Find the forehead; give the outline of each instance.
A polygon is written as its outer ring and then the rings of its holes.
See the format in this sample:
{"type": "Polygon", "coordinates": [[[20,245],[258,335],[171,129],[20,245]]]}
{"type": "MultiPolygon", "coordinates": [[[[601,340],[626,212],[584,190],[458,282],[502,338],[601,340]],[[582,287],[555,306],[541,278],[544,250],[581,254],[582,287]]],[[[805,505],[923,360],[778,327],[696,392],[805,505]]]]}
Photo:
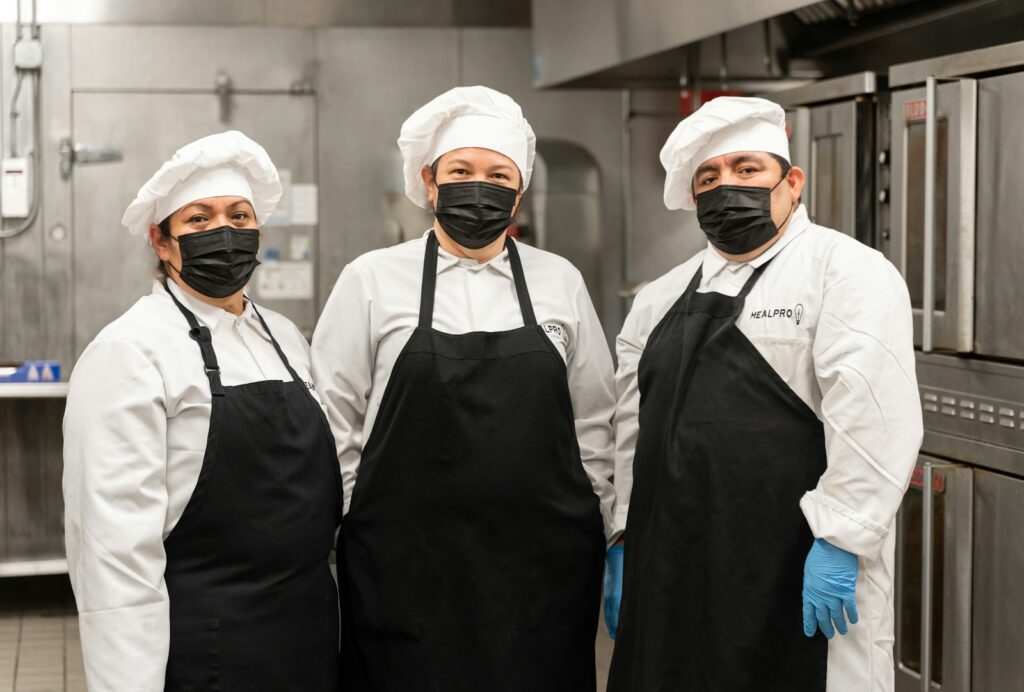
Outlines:
{"type": "Polygon", "coordinates": [[[439,165],[457,162],[474,166],[487,167],[505,167],[517,169],[516,164],[508,157],[494,150],[477,147],[467,147],[450,151],[441,156],[438,160],[439,165]]]}

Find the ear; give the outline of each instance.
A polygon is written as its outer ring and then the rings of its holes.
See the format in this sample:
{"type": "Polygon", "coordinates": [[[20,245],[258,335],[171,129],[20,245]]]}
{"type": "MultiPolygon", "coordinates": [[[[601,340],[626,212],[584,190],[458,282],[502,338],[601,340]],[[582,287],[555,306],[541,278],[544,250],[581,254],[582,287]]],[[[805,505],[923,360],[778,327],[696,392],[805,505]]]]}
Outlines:
{"type": "Polygon", "coordinates": [[[160,227],[156,224],[151,224],[149,228],[149,237],[150,243],[154,248],[158,257],[162,261],[169,261],[171,258],[171,252],[168,246],[170,240],[164,237],[160,227]]]}
{"type": "Polygon", "coordinates": [[[517,195],[516,201],[512,211],[512,216],[514,219],[517,214],[521,204],[524,192],[520,191],[517,195]]]}
{"type": "Polygon", "coordinates": [[[437,191],[434,176],[431,167],[427,165],[424,165],[421,170],[421,178],[427,193],[428,199],[432,208],[436,207],[436,203],[437,191]]]}
{"type": "Polygon", "coordinates": [[[799,200],[806,181],[805,172],[799,167],[793,166],[788,173],[786,177],[791,190],[791,199],[794,204],[799,200]]]}

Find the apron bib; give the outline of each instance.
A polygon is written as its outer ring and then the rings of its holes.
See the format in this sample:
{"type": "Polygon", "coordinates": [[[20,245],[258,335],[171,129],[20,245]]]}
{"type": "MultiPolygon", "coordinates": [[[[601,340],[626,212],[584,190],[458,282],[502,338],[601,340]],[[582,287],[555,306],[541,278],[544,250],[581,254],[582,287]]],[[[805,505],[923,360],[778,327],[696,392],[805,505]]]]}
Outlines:
{"type": "Polygon", "coordinates": [[[210,331],[168,290],[190,327],[189,335],[198,343],[211,388],[212,404],[207,448],[197,484],[180,520],[165,541],[170,612],[170,648],[165,687],[167,691],[258,690],[333,691],[337,689],[338,595],[328,562],[341,512],[341,478],[333,441],[324,413],[293,369],[259,312],[255,311],[292,379],[288,381],[264,381],[235,386],[222,386],[210,331]]]}
{"type": "Polygon", "coordinates": [[[623,598],[608,692],[825,692],[827,641],[820,633],[809,639],[802,632],[802,585],[804,560],[814,539],[798,505],[801,496],[815,485],[827,466],[823,424],[776,372],[735,324],[745,299],[768,264],[756,269],[738,296],[696,292],[703,272],[698,270],[684,293],[652,333],[639,364],[639,432],[634,461],[634,483],[627,522],[623,598]]]}
{"type": "Polygon", "coordinates": [[[506,242],[525,326],[514,330],[453,335],[432,329],[438,241],[431,233],[426,244],[419,323],[395,364],[373,431],[363,451],[358,478],[342,530],[343,616],[342,671],[345,692],[434,690],[446,692],[592,691],[595,687],[594,645],[600,596],[604,538],[598,500],[581,463],[564,361],[536,321],[515,242],[506,242]]]}

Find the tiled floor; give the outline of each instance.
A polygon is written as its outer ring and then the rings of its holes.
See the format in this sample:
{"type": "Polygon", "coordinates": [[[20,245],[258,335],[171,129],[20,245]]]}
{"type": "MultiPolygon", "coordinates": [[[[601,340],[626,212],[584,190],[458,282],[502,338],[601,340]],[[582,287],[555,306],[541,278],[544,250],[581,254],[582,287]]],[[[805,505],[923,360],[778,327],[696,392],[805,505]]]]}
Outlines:
{"type": "MultiPolygon", "coordinates": [[[[0,579],[0,692],[86,692],[79,634],[70,588],[65,577],[38,577],[34,578],[0,579]]],[[[612,647],[602,622],[596,644],[598,683],[598,692],[604,692],[612,647]]]]}
{"type": "Polygon", "coordinates": [[[86,692],[78,627],[67,577],[36,577],[32,578],[12,578],[0,580],[0,692],[86,692]]]}

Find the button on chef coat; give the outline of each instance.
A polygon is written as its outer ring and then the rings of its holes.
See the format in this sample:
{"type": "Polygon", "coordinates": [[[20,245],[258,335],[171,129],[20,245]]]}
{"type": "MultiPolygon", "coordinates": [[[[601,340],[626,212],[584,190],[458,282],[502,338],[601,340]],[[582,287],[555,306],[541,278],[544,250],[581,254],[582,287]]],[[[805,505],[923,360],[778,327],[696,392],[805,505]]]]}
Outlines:
{"type": "MultiPolygon", "coordinates": [[[[361,256],[345,267],[325,306],[312,341],[313,374],[335,436],[342,473],[346,513],[356,483],[362,449],[369,437],[396,360],[418,323],[425,236],[361,256]]],[[[582,462],[600,502],[607,538],[613,538],[612,511],[614,492],[610,479],[613,465],[612,419],[614,407],[612,359],[581,273],[562,257],[519,243],[524,273],[538,321],[566,363],[576,431],[582,462]]],[[[439,250],[433,324],[435,329],[455,335],[475,331],[497,332],[524,326],[506,250],[484,264],[439,250]]],[[[515,410],[502,413],[513,419],[515,410]]]]}
{"type": "Polygon", "coordinates": [[[814,489],[808,491],[799,503],[813,534],[861,557],[856,596],[862,618],[878,631],[852,626],[849,635],[830,640],[829,679],[864,680],[860,689],[883,690],[887,685],[872,685],[866,678],[891,676],[893,535],[891,528],[917,458],[923,432],[912,338],[912,316],[906,284],[895,268],[880,253],[839,232],[812,224],[800,205],[780,239],[762,255],[746,263],[729,262],[710,246],[640,291],[618,337],[615,483],[616,487],[616,530],[625,530],[633,479],[632,464],[639,426],[637,368],[649,335],[683,292],[699,266],[704,269],[698,292],[717,292],[735,297],[756,268],[772,260],[746,299],[737,325],[768,363],[824,424],[827,468],[814,489]],[[864,671],[853,678],[831,675],[835,668],[864,671]]]}
{"type": "MultiPolygon", "coordinates": [[[[83,352],[71,377],[64,423],[64,467],[65,520],[68,566],[77,601],[86,673],[90,690],[163,690],[168,647],[169,625],[163,541],[177,524],[194,490],[205,456],[212,397],[197,343],[188,337],[189,326],[160,283],[154,283],[152,292],[107,326],[83,352]]],[[[248,300],[240,317],[198,300],[169,281],[170,290],[210,329],[224,385],[231,386],[257,381],[291,379],[248,300]]],[[[261,312],[299,377],[311,387],[308,346],[293,322],[263,307],[261,312]]]]}

